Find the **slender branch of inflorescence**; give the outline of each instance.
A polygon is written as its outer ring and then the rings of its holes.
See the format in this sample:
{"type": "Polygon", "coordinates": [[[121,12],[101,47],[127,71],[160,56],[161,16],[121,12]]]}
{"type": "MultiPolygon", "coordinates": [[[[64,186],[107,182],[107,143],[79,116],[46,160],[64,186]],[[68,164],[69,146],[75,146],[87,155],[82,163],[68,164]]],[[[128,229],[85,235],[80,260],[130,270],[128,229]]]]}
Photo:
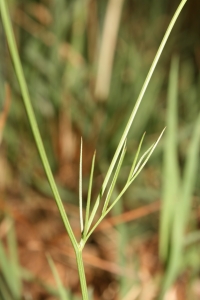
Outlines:
{"type": "Polygon", "coordinates": [[[177,9],[167,29],[159,47],[152,64],[143,85],[135,105],[126,126],[119,143],[117,148],[110,165],[102,185],[101,191],[98,196],[97,198],[89,219],[88,224],[87,232],[88,232],[92,224],[98,209],[101,200],[109,181],[112,174],[117,161],[118,157],[126,139],[132,124],[140,105],[147,88],[154,71],[156,67],[163,50],[171,32],[180,13],[184,6],[187,1],[188,0],[182,0],[177,9]]]}

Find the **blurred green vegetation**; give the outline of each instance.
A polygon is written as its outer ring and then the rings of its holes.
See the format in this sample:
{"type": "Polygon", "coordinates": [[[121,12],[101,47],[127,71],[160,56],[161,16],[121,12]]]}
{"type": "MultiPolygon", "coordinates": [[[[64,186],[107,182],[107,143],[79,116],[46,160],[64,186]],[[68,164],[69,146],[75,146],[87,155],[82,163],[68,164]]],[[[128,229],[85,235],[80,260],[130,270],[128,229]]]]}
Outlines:
{"type": "MultiPolygon", "coordinates": [[[[63,200],[78,204],[78,173],[80,138],[83,137],[83,191],[86,198],[90,168],[93,152],[97,149],[97,161],[95,169],[94,194],[97,193],[103,175],[107,169],[161,40],[172,15],[180,1],[139,1],[133,0],[121,1],[122,7],[115,42],[113,36],[109,36],[112,25],[105,22],[111,1],[99,0],[37,0],[10,0],[9,4],[19,51],[36,116],[51,166],[56,178],[63,200]],[[109,46],[100,61],[104,34],[109,46]],[[103,80],[108,75],[105,90],[103,85],[97,86],[97,82],[103,80]]],[[[180,274],[187,274],[186,299],[198,299],[191,287],[193,283],[199,279],[199,214],[193,210],[198,210],[200,192],[199,161],[199,129],[195,139],[193,135],[200,110],[199,94],[200,90],[200,22],[199,17],[200,1],[188,0],[173,30],[144,98],[129,135],[127,152],[122,173],[115,192],[120,191],[125,175],[135,153],[142,135],[146,130],[146,136],[143,147],[143,152],[167,124],[170,129],[162,139],[157,149],[144,171],[129,189],[113,213],[118,214],[158,200],[168,201],[175,197],[168,210],[164,201],[161,217],[152,215],[140,220],[117,225],[117,229],[121,234],[118,251],[119,264],[124,267],[127,263],[122,249],[136,238],[146,239],[159,233],[159,219],[162,225],[163,218],[168,219],[168,227],[158,243],[165,243],[165,249],[160,245],[160,255],[163,262],[163,274],[159,273],[159,282],[164,282],[163,289],[169,288],[180,274]],[[194,138],[197,143],[193,163],[197,168],[187,176],[185,172],[189,160],[188,152],[194,138]],[[169,101],[170,88],[178,107],[171,108],[169,101]],[[180,221],[175,221],[185,206],[182,200],[189,203],[180,221]],[[169,77],[174,67],[175,77],[170,83],[169,77]],[[173,255],[180,257],[180,262],[173,262],[173,255]],[[178,66],[172,66],[174,57],[178,59],[178,66]],[[187,182],[190,186],[187,194],[187,182]],[[174,123],[169,119],[174,116],[174,123]],[[172,168],[167,171],[167,164],[172,168]],[[172,89],[176,89],[174,97],[172,89]]],[[[11,106],[3,137],[2,149],[12,171],[12,178],[17,177],[21,185],[32,187],[47,196],[51,195],[37,152],[27,120],[20,93],[7,48],[4,32],[0,22],[0,101],[3,108],[4,90],[4,83],[9,82],[12,96],[11,106]]],[[[121,300],[135,283],[127,281],[125,277],[120,282],[121,300]]],[[[14,189],[11,182],[9,189],[14,189]]],[[[21,291],[18,286],[16,293],[21,291]]],[[[0,265],[2,273],[4,268],[0,265]]]]}

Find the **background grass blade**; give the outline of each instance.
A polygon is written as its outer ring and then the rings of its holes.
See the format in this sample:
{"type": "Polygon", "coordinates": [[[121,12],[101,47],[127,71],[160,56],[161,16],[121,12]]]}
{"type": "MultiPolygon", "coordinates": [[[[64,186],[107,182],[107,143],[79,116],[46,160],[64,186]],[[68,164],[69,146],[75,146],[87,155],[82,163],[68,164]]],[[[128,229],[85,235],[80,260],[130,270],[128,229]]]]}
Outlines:
{"type": "Polygon", "coordinates": [[[5,284],[5,283],[1,277],[1,274],[0,276],[0,299],[3,300],[13,300],[13,297],[12,297],[7,289],[6,285],[5,284]]]}
{"type": "Polygon", "coordinates": [[[47,255],[48,262],[52,272],[58,288],[59,298],[62,300],[69,300],[69,297],[67,295],[66,290],[63,285],[62,283],[59,275],[55,265],[51,257],[49,256],[51,255],[47,255]]]}
{"type": "MultiPolygon", "coordinates": [[[[8,222],[9,230],[7,237],[8,242],[8,246],[9,254],[8,256],[0,239],[0,269],[9,291],[7,291],[14,299],[20,299],[22,290],[22,286],[20,270],[19,262],[18,261],[17,248],[13,224],[12,220],[9,218],[3,221],[8,222]]],[[[4,288],[5,292],[6,292],[6,287],[4,288]]],[[[1,284],[3,285],[3,283],[1,280],[1,284]]]]}
{"type": "Polygon", "coordinates": [[[22,291],[22,286],[20,270],[20,265],[18,259],[17,241],[16,240],[14,225],[13,221],[10,218],[9,221],[11,224],[11,226],[7,236],[9,253],[10,266],[12,270],[11,273],[13,278],[12,282],[14,286],[13,287],[13,291],[14,289],[16,296],[17,294],[17,298],[20,298],[22,291]]]}
{"type": "Polygon", "coordinates": [[[161,298],[169,288],[178,275],[183,255],[184,240],[184,236],[188,221],[188,217],[190,212],[194,187],[197,177],[198,164],[199,158],[200,136],[200,114],[196,122],[195,127],[192,138],[190,143],[184,171],[184,174],[182,182],[179,202],[176,205],[175,213],[173,222],[170,258],[169,259],[169,263],[164,280],[162,288],[161,298]]]}
{"type": "Polygon", "coordinates": [[[178,75],[179,62],[178,57],[174,56],[171,62],[169,81],[168,92],[167,116],[167,120],[166,124],[167,128],[165,138],[163,169],[163,183],[162,202],[162,206],[160,224],[159,248],[160,256],[161,260],[165,262],[167,260],[169,248],[171,234],[172,228],[172,223],[174,216],[174,208],[177,203],[179,195],[179,185],[180,179],[178,161],[177,145],[178,129],[178,75]]]}
{"type": "Polygon", "coordinates": [[[192,138],[191,143],[189,147],[188,154],[186,158],[186,164],[184,170],[182,186],[181,191],[183,206],[183,210],[181,210],[181,215],[183,215],[183,219],[185,223],[187,222],[189,213],[191,208],[191,198],[197,178],[197,174],[199,162],[200,137],[200,115],[199,115],[196,122],[192,138]]]}
{"type": "Polygon", "coordinates": [[[96,84],[95,91],[95,95],[98,100],[105,101],[109,94],[111,77],[114,57],[117,40],[118,31],[120,22],[120,18],[124,0],[116,0],[118,1],[109,0],[108,3],[105,18],[101,44],[98,66],[96,84]]]}
{"type": "Polygon", "coordinates": [[[6,253],[3,246],[3,244],[0,240],[0,263],[1,271],[9,288],[9,289],[15,298],[16,297],[18,296],[18,291],[16,291],[15,287],[15,283],[13,282],[14,278],[12,278],[12,268],[10,264],[10,262],[6,255],[6,253]]]}

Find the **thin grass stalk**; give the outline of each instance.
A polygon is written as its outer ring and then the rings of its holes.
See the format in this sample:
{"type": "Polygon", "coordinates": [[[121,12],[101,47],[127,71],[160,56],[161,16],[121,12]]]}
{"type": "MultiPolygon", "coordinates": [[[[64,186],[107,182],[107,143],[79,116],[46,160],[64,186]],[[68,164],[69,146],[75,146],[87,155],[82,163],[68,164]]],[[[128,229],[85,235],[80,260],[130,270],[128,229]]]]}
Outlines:
{"type": "Polygon", "coordinates": [[[77,264],[78,268],[78,270],[80,281],[82,294],[83,300],[88,300],[88,292],[86,283],[86,279],[85,274],[83,261],[82,252],[84,245],[83,243],[81,248],[80,246],[76,251],[75,250],[77,264]]]}
{"type": "Polygon", "coordinates": [[[135,166],[137,162],[138,158],[141,148],[144,138],[144,137],[146,133],[144,133],[141,140],[137,151],[132,165],[128,178],[128,182],[130,180],[132,176],[135,169],[135,166]]]}
{"type": "Polygon", "coordinates": [[[139,167],[136,166],[137,171],[134,174],[131,179],[132,180],[127,181],[126,185],[125,186],[122,191],[117,198],[110,206],[105,213],[107,214],[113,207],[128,188],[133,182],[139,174],[144,167],[155,149],[161,138],[163,134],[165,129],[161,132],[161,133],[159,137],[155,143],[148,149],[142,157],[144,159],[145,156],[147,156],[143,162],[142,162],[140,158],[139,164],[138,162],[139,167]]]}
{"type": "Polygon", "coordinates": [[[37,124],[34,112],[32,107],[28,90],[18,52],[11,23],[6,4],[4,0],[0,0],[0,6],[2,19],[7,38],[8,43],[10,52],[13,62],[23,98],[24,103],[28,118],[33,134],[41,159],[43,166],[54,196],[56,202],[62,219],[76,253],[78,267],[78,271],[80,276],[80,281],[83,298],[84,300],[88,300],[87,286],[86,281],[82,259],[82,252],[76,240],[75,236],[73,232],[67,216],[59,194],[56,184],[51,171],[50,167],[43,144],[37,124]]]}
{"type": "Polygon", "coordinates": [[[143,160],[145,156],[147,156],[143,162],[140,160],[138,163],[139,167],[136,166],[137,170],[137,172],[132,176],[131,180],[127,181],[127,182],[122,190],[117,197],[107,209],[105,212],[104,213],[103,211],[101,216],[92,228],[88,233],[84,242],[85,243],[92,233],[96,228],[99,224],[105,217],[110,211],[113,207],[120,199],[126,191],[128,188],[130,186],[141,171],[147,162],[149,158],[155,149],[163,134],[165,129],[161,132],[161,133],[159,137],[155,143],[142,155],[143,160]]]}
{"type": "Polygon", "coordinates": [[[96,151],[93,156],[91,169],[90,176],[88,191],[87,202],[86,208],[85,221],[84,231],[83,235],[83,239],[85,239],[87,231],[88,225],[89,216],[90,210],[91,197],[92,187],[94,171],[94,167],[95,163],[96,151]]]}
{"type": "Polygon", "coordinates": [[[32,107],[28,90],[25,78],[19,56],[10,19],[5,1],[6,0],[0,0],[0,5],[2,20],[6,35],[9,47],[10,52],[13,62],[18,81],[20,86],[23,99],[28,118],[33,134],[41,159],[44,169],[50,185],[56,202],[64,224],[74,248],[77,248],[78,246],[77,242],[71,227],[63,205],[60,196],[54,179],[49,164],[43,144],[36,120],[34,112],[32,107]]]}
{"type": "Polygon", "coordinates": [[[82,195],[82,147],[83,149],[82,144],[82,138],[81,138],[80,155],[79,172],[79,204],[80,220],[80,224],[81,234],[83,231],[83,212],[82,195]]]}
{"type": "Polygon", "coordinates": [[[122,150],[121,156],[120,157],[119,162],[116,169],[115,173],[113,177],[113,179],[110,185],[110,187],[107,194],[102,211],[102,214],[104,214],[107,208],[111,197],[113,193],[113,189],[114,190],[117,179],[122,166],[123,161],[126,153],[126,141],[122,150]]]}
{"type": "Polygon", "coordinates": [[[151,153],[151,151],[153,148],[155,144],[151,145],[153,146],[149,146],[151,147],[146,151],[145,152],[141,157],[138,162],[134,169],[133,174],[132,172],[131,177],[127,178],[129,179],[128,182],[129,182],[131,181],[134,176],[135,178],[135,174],[137,174],[138,168],[139,170],[141,164],[146,156],[150,153],[151,153]]]}
{"type": "Polygon", "coordinates": [[[177,9],[173,17],[172,18],[163,38],[157,52],[152,64],[145,80],[135,105],[128,121],[117,148],[110,165],[103,183],[101,191],[96,200],[95,205],[91,214],[90,221],[90,225],[91,225],[94,218],[96,211],[95,213],[92,213],[96,210],[97,212],[98,205],[99,207],[100,200],[103,195],[115,165],[120,152],[126,139],[134,119],[142,100],[151,78],[163,50],[171,32],[180,13],[187,1],[188,0],[182,0],[177,9]]]}

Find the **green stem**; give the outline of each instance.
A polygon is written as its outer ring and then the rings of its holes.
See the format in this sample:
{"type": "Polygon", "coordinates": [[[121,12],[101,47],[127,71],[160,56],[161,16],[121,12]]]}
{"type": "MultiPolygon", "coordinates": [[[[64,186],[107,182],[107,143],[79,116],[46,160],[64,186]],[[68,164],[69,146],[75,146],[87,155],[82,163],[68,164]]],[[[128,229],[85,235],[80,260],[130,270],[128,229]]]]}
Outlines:
{"type": "Polygon", "coordinates": [[[31,103],[29,94],[23,71],[19,57],[11,23],[6,5],[4,0],[0,0],[0,6],[3,24],[4,26],[8,42],[10,52],[13,62],[21,90],[25,107],[28,117],[29,121],[34,137],[42,162],[45,171],[55,199],[63,221],[66,229],[68,233],[76,254],[77,263],[83,299],[88,300],[88,295],[85,274],[83,262],[82,258],[82,254],[83,244],[78,244],[75,237],[71,227],[63,205],[55,182],[49,164],[43,144],[37,124],[33,109],[31,103]]]}
{"type": "Polygon", "coordinates": [[[75,251],[76,255],[76,258],[77,262],[78,270],[80,281],[81,289],[83,300],[87,300],[89,299],[88,296],[87,286],[85,274],[83,261],[82,254],[82,247],[80,247],[75,251]]]}
{"type": "Polygon", "coordinates": [[[20,86],[26,111],[28,116],[29,121],[33,134],[42,162],[47,177],[50,185],[64,224],[74,248],[78,248],[78,244],[74,235],[67,216],[63,205],[51,171],[49,164],[43,144],[39,131],[33,109],[31,103],[29,94],[22,67],[19,56],[10,19],[7,7],[6,8],[5,0],[0,0],[0,5],[2,20],[4,27],[9,47],[10,52],[13,62],[18,81],[20,86]]]}

